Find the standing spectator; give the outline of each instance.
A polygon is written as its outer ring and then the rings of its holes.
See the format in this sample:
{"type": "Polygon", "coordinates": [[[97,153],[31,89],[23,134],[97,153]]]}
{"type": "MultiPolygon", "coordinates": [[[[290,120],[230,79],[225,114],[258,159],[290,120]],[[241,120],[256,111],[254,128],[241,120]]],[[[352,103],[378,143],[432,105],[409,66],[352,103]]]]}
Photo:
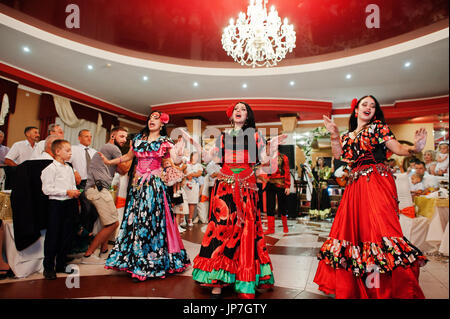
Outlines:
{"type": "Polygon", "coordinates": [[[81,194],[76,188],[75,175],[72,167],[66,163],[71,157],[71,146],[69,142],[65,140],[58,139],[52,143],[52,152],[55,157],[54,161],[41,172],[42,190],[44,194],[49,196],[48,218],[47,229],[44,245],[44,277],[49,280],[56,279],[56,273],[60,272],[65,273],[70,273],[74,270],[66,271],[66,255],[68,254],[73,236],[73,217],[79,208],[76,199],[81,194]]]}
{"type": "MultiPolygon", "coordinates": [[[[88,170],[89,172],[85,189],[86,197],[95,207],[103,227],[94,238],[89,246],[82,259],[81,263],[88,264],[103,264],[105,261],[94,255],[95,250],[100,246],[100,254],[107,254],[108,250],[108,240],[118,227],[118,214],[110,189],[112,181],[116,171],[122,175],[127,173],[128,167],[128,163],[121,163],[114,165],[107,166],[100,155],[97,152],[92,159],[88,170]]],[[[120,148],[123,147],[127,140],[127,129],[120,127],[116,127],[111,130],[110,139],[99,151],[108,159],[119,158],[122,154],[120,148]]]]}
{"type": "MultiPolygon", "coordinates": [[[[96,154],[96,150],[90,147],[92,140],[92,135],[90,131],[86,129],[79,130],[78,136],[79,144],[72,147],[72,156],[70,161],[75,169],[77,170],[81,177],[81,181],[78,186],[79,191],[85,190],[89,172],[89,168],[92,158],[96,154]]],[[[80,202],[80,218],[79,222],[81,227],[79,235],[87,235],[91,233],[95,222],[97,218],[97,212],[94,205],[86,198],[86,193],[82,192],[79,198],[80,202]]]]}
{"type": "Polygon", "coordinates": [[[6,155],[9,151],[9,147],[3,145],[4,137],[4,132],[0,130],[0,166],[3,166],[5,163],[5,157],[6,155]]]}
{"type": "Polygon", "coordinates": [[[290,188],[291,182],[290,178],[289,161],[288,157],[281,153],[278,154],[277,169],[273,174],[268,174],[268,183],[266,188],[267,204],[267,212],[268,228],[263,234],[273,234],[275,231],[275,205],[277,199],[278,205],[278,214],[281,215],[284,233],[288,233],[287,216],[288,212],[287,197],[290,193],[290,188]]]}
{"type": "Polygon", "coordinates": [[[39,132],[37,127],[29,126],[24,129],[24,134],[26,138],[25,140],[14,143],[5,158],[5,165],[12,166],[16,166],[20,164],[25,161],[30,159],[33,151],[40,137],[39,132]]]}
{"type": "Polygon", "coordinates": [[[191,227],[193,226],[193,217],[196,206],[199,202],[200,190],[200,184],[199,180],[202,175],[203,171],[203,167],[198,161],[198,152],[193,152],[190,156],[190,161],[185,169],[186,183],[184,187],[186,193],[189,206],[188,226],[191,227]]]}
{"type": "Polygon", "coordinates": [[[33,157],[29,160],[54,160],[54,155],[51,148],[52,148],[52,144],[55,140],[60,139],[55,135],[50,135],[44,140],[45,144],[45,148],[43,152],[38,155],[40,156],[36,157],[33,157]]]}
{"type": "MultiPolygon", "coordinates": [[[[57,124],[50,124],[48,128],[48,136],[53,135],[58,137],[58,139],[64,139],[64,132],[61,126],[57,124]]],[[[41,141],[36,143],[36,146],[33,151],[30,159],[35,159],[40,157],[43,152],[45,152],[45,140],[41,140],[41,141]]]]}

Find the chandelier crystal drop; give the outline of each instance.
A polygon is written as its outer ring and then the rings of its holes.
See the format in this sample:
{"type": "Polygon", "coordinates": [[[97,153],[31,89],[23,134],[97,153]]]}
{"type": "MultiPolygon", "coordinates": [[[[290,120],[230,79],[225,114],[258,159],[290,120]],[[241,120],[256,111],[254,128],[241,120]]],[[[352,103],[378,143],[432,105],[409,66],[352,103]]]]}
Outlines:
{"type": "Polygon", "coordinates": [[[284,58],[288,52],[292,52],[293,48],[295,48],[296,36],[293,25],[288,23],[287,17],[282,23],[274,6],[272,6],[270,12],[267,13],[266,5],[269,0],[251,0],[247,10],[247,17],[244,12],[240,12],[237,21],[231,18],[229,24],[224,30],[222,36],[222,45],[224,49],[234,60],[242,65],[250,66],[267,67],[274,66],[284,58]]]}

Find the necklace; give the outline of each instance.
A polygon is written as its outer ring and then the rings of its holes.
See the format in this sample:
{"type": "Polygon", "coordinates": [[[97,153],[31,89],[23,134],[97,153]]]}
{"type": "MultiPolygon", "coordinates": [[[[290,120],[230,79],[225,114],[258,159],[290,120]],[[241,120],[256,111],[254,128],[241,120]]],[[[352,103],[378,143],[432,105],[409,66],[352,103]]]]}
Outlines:
{"type": "Polygon", "coordinates": [[[358,134],[366,128],[367,124],[365,124],[361,127],[362,128],[358,130],[356,129],[350,133],[353,135],[352,139],[356,138],[358,134]]]}

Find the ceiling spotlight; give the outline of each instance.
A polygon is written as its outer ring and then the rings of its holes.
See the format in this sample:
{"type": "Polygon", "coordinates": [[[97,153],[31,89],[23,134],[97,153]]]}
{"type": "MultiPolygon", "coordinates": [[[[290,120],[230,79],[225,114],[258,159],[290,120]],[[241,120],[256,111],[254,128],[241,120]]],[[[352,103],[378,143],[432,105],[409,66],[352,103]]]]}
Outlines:
{"type": "Polygon", "coordinates": [[[147,81],[149,79],[148,76],[144,76],[142,77],[143,81],[147,81]]]}
{"type": "Polygon", "coordinates": [[[409,61],[408,61],[404,63],[404,67],[407,68],[409,68],[411,66],[411,62],[409,61]]]}
{"type": "Polygon", "coordinates": [[[88,66],[87,64],[87,68],[90,70],[93,70],[93,65],[89,64],[88,66]]]}
{"type": "Polygon", "coordinates": [[[25,46],[22,48],[25,53],[29,53],[30,52],[30,48],[27,46],[25,46]]]}
{"type": "Polygon", "coordinates": [[[290,86],[294,86],[295,84],[295,82],[294,81],[290,81],[289,85],[290,83],[290,86]]]}
{"type": "Polygon", "coordinates": [[[247,88],[247,84],[245,82],[243,85],[242,83],[242,88],[245,88],[243,89],[247,88]]]}
{"type": "Polygon", "coordinates": [[[197,87],[199,85],[198,82],[194,82],[193,85],[195,87],[197,87]]]}
{"type": "Polygon", "coordinates": [[[347,74],[346,77],[346,79],[351,79],[352,75],[351,74],[347,74]]]}

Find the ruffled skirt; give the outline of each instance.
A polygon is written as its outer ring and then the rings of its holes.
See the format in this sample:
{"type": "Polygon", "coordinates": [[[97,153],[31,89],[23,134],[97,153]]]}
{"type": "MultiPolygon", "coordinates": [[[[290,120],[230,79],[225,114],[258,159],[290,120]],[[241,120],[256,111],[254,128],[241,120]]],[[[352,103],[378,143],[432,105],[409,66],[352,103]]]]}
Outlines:
{"type": "Polygon", "coordinates": [[[136,178],[129,190],[129,197],[116,242],[106,261],[105,268],[129,272],[132,277],[141,280],[153,277],[163,277],[167,274],[184,271],[190,263],[174,220],[169,197],[166,192],[166,187],[159,177],[152,176],[149,180],[141,184],[141,178],[136,178]]]}
{"type": "MultiPolygon", "coordinates": [[[[254,298],[256,288],[273,288],[274,280],[270,258],[265,244],[260,214],[257,208],[258,196],[254,175],[247,180],[256,187],[250,187],[240,184],[237,190],[240,194],[236,195],[236,190],[231,183],[221,179],[217,179],[210,198],[210,205],[209,220],[204,237],[202,241],[199,255],[194,260],[193,279],[204,286],[217,287],[223,287],[229,285],[233,285],[240,298],[254,298]],[[243,219],[240,220],[238,211],[240,208],[243,219]],[[236,196],[240,196],[237,200],[236,196]]],[[[250,171],[246,170],[236,175],[243,176],[248,175],[250,171]]]]}
{"type": "Polygon", "coordinates": [[[333,294],[338,298],[400,298],[404,299],[415,298],[425,298],[418,282],[419,267],[425,265],[427,258],[403,236],[398,215],[398,206],[396,186],[392,175],[385,169],[383,164],[376,165],[366,165],[359,168],[359,178],[347,186],[335,217],[328,239],[322,246],[318,255],[319,263],[314,280],[319,285],[319,289],[328,294],[333,294]]]}

